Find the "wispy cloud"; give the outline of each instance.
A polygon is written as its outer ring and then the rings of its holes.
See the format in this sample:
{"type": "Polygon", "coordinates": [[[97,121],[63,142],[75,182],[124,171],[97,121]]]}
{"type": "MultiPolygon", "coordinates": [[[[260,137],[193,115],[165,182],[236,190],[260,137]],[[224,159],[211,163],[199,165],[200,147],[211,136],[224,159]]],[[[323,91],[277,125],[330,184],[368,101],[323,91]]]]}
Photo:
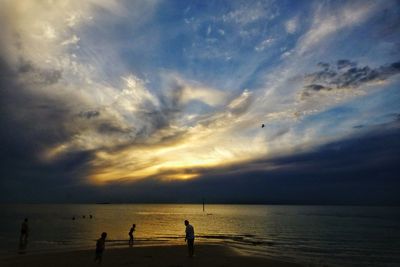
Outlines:
{"type": "Polygon", "coordinates": [[[316,11],[312,19],[313,20],[310,28],[306,34],[301,37],[298,44],[297,51],[300,55],[310,51],[316,47],[321,42],[327,40],[328,37],[342,29],[358,25],[367,19],[379,8],[383,8],[375,2],[365,1],[366,2],[348,3],[344,6],[335,12],[331,12],[321,4],[316,7],[316,11]]]}

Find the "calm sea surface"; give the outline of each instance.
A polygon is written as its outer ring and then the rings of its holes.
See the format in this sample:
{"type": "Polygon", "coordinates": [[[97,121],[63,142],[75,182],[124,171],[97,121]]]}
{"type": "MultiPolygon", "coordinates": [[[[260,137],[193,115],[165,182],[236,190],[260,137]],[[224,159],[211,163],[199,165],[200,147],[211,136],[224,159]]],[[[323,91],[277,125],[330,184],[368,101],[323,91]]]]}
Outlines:
{"type": "Polygon", "coordinates": [[[18,248],[18,241],[21,222],[25,217],[29,217],[30,237],[25,253],[32,253],[45,250],[70,249],[94,247],[95,241],[103,231],[108,233],[107,247],[116,246],[127,246],[128,232],[133,222],[137,225],[135,235],[137,245],[148,245],[164,243],[183,243],[184,233],[183,220],[188,219],[194,227],[198,242],[220,242],[228,244],[242,252],[306,263],[331,266],[400,266],[400,209],[396,207],[309,206],[247,205],[207,205],[204,213],[201,205],[128,204],[109,204],[107,205],[0,205],[0,254],[4,256],[21,252],[18,248]],[[90,213],[94,218],[89,218],[90,213]]]}

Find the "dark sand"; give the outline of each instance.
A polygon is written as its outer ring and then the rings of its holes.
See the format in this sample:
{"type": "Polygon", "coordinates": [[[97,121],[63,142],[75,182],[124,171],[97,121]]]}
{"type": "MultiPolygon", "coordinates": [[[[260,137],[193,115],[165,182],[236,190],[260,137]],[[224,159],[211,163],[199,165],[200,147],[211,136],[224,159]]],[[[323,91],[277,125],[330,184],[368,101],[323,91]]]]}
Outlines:
{"type": "MultiPolygon", "coordinates": [[[[201,244],[196,246],[195,251],[195,257],[191,258],[187,257],[187,250],[186,246],[160,246],[105,249],[103,256],[103,261],[101,266],[130,266],[153,267],[179,267],[194,266],[217,267],[237,267],[241,266],[246,267],[297,267],[302,265],[264,258],[240,255],[228,247],[223,245],[213,245],[201,244]]],[[[0,266],[5,267],[11,266],[32,267],[40,266],[45,267],[84,266],[100,266],[93,262],[94,258],[94,250],[83,250],[79,251],[59,252],[43,254],[26,254],[0,260],[0,266]]]]}

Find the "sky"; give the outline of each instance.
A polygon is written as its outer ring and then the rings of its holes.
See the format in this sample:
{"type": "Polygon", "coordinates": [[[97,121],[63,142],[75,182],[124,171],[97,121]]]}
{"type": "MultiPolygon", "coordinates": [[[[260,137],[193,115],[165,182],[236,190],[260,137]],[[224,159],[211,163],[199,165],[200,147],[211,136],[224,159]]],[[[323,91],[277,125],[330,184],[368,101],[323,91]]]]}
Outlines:
{"type": "Polygon", "coordinates": [[[327,204],[400,205],[400,189],[400,6],[398,1],[251,1],[152,1],[122,1],[100,0],[76,1],[16,1],[2,0],[0,4],[0,173],[0,202],[51,202],[161,202],[184,203],[201,202],[202,197],[216,203],[327,204]]]}

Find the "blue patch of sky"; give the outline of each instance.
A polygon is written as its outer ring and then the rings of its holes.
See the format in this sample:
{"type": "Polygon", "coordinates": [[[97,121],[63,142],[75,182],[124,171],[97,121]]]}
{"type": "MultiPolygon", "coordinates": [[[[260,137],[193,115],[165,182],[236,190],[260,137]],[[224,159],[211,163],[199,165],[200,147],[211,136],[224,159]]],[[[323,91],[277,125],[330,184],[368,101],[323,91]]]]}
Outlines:
{"type": "MultiPolygon", "coordinates": [[[[296,36],[288,36],[284,28],[284,22],[292,17],[292,14],[266,17],[260,16],[241,25],[241,19],[228,15],[241,11],[246,12],[246,8],[251,9],[252,5],[234,2],[215,2],[203,1],[191,3],[179,1],[175,2],[167,1],[159,7],[151,23],[145,31],[147,35],[154,31],[155,39],[154,44],[142,44],[146,47],[135,47],[121,51],[122,57],[135,73],[152,73],[163,70],[175,71],[188,78],[204,82],[211,86],[227,90],[240,89],[247,87],[254,87],[257,83],[259,75],[278,64],[283,48],[288,47],[288,49],[295,44],[296,36]],[[268,38],[273,39],[272,45],[260,53],[255,51],[255,47],[268,38]],[[242,68],[247,68],[247,72],[242,68]]],[[[128,32],[119,35],[123,36],[129,34],[128,32]]],[[[279,8],[275,7],[277,15],[279,8]]]]}
{"type": "Polygon", "coordinates": [[[365,23],[357,25],[353,28],[341,30],[335,37],[335,42],[343,45],[333,54],[337,57],[356,60],[359,59],[363,65],[374,64],[373,68],[378,66],[393,62],[393,56],[390,51],[400,38],[398,37],[394,41],[392,34],[394,32],[400,33],[400,30],[396,29],[385,29],[387,24],[381,24],[380,22],[387,12],[384,9],[375,13],[373,17],[365,23]],[[382,31],[386,31],[387,36],[382,36],[382,31]]]}
{"type": "MultiPolygon", "coordinates": [[[[83,48],[90,47],[76,52],[83,59],[101,58],[107,52],[105,48],[112,47],[119,56],[120,61],[102,64],[105,79],[111,83],[117,80],[128,71],[150,82],[147,86],[156,91],[164,90],[160,75],[164,72],[175,72],[188,79],[196,80],[209,86],[228,91],[240,91],[246,88],[252,89],[263,86],[265,75],[279,66],[282,62],[282,53],[294,48],[299,38],[310,26],[313,8],[315,4],[310,1],[291,1],[265,2],[257,8],[265,9],[263,15],[240,25],[240,18],[228,15],[253,8],[257,2],[239,1],[166,1],[161,4],[149,20],[142,20],[138,23],[128,16],[103,21],[101,15],[97,25],[89,25],[80,36],[83,48]],[[285,22],[299,15],[298,30],[293,34],[288,34],[285,29],[285,22]],[[272,41],[266,48],[258,51],[254,49],[269,37],[272,41]]],[[[349,29],[344,29],[335,34],[335,40],[327,45],[315,60],[315,65],[308,66],[313,69],[319,60],[334,63],[337,59],[363,60],[391,63],[388,51],[378,50],[381,54],[376,54],[376,42],[373,42],[375,35],[385,30],[388,41],[399,40],[389,32],[398,31],[394,28],[386,29],[397,20],[398,8],[391,10],[384,10],[371,18],[368,22],[349,29]],[[374,51],[374,56],[368,51],[374,51]]],[[[332,9],[336,4],[331,2],[332,9]]]]}
{"type": "Polygon", "coordinates": [[[334,137],[344,132],[349,130],[346,124],[349,119],[352,120],[360,112],[352,106],[346,105],[340,105],[327,110],[307,117],[303,119],[303,120],[297,128],[300,132],[305,131],[309,128],[313,128],[318,131],[319,135],[323,137],[334,137]],[[318,128],[315,127],[318,126],[318,128]]]}
{"type": "Polygon", "coordinates": [[[400,6],[391,4],[391,2],[384,2],[382,9],[375,10],[371,16],[365,21],[361,23],[356,23],[350,27],[346,27],[336,33],[323,47],[327,52],[328,58],[347,59],[358,61],[363,65],[373,64],[373,67],[393,62],[393,50],[397,46],[398,48],[400,28],[393,26],[400,24],[400,18],[399,14],[400,6]]]}
{"type": "Polygon", "coordinates": [[[111,83],[129,71],[140,77],[151,81],[154,90],[161,86],[158,74],[164,71],[171,71],[179,73],[185,77],[203,82],[215,87],[228,90],[254,86],[257,81],[259,74],[274,66],[279,58],[281,47],[290,46],[290,42],[281,44],[275,41],[271,48],[263,52],[261,56],[253,49],[268,36],[279,36],[280,32],[285,35],[283,27],[283,20],[277,20],[273,22],[263,17],[258,18],[243,25],[237,25],[236,17],[228,17],[229,12],[239,12],[241,8],[249,8],[253,6],[244,2],[210,2],[201,1],[192,3],[179,1],[167,1],[161,5],[149,20],[136,21],[137,17],[126,16],[103,20],[108,16],[103,16],[104,10],[99,10],[95,23],[87,25],[79,32],[81,49],[76,52],[82,61],[94,59],[100,61],[105,57],[108,62],[107,49],[111,49],[120,56],[107,64],[95,64],[103,67],[103,76],[111,83]],[[242,68],[255,69],[248,73],[242,68]],[[245,33],[250,33],[249,36],[240,36],[245,33]],[[224,20],[224,15],[230,19],[224,20]]]}
{"type": "Polygon", "coordinates": [[[387,86],[378,89],[374,92],[364,97],[358,98],[353,101],[352,105],[363,112],[364,118],[366,124],[374,125],[386,123],[391,122],[394,118],[391,117],[391,115],[396,114],[400,114],[400,91],[398,85],[400,81],[400,75],[397,75],[394,82],[387,86]]]}
{"type": "Polygon", "coordinates": [[[366,50],[366,58],[370,58],[378,64],[391,63],[400,59],[400,48],[399,44],[400,40],[400,27],[397,26],[400,24],[400,5],[396,5],[395,7],[388,9],[383,9],[376,13],[364,26],[360,31],[358,35],[353,38],[359,40],[355,49],[356,50],[362,49],[366,50]]]}
{"type": "Polygon", "coordinates": [[[300,133],[305,131],[309,128],[313,128],[317,125],[319,126],[318,130],[319,136],[326,137],[331,137],[340,136],[343,134],[350,134],[355,131],[357,131],[357,126],[367,127],[391,122],[397,118],[396,114],[400,114],[400,92],[398,89],[398,84],[394,83],[384,88],[376,89],[376,91],[362,97],[358,97],[334,107],[313,115],[304,118],[300,123],[295,126],[295,130],[300,133]]]}

